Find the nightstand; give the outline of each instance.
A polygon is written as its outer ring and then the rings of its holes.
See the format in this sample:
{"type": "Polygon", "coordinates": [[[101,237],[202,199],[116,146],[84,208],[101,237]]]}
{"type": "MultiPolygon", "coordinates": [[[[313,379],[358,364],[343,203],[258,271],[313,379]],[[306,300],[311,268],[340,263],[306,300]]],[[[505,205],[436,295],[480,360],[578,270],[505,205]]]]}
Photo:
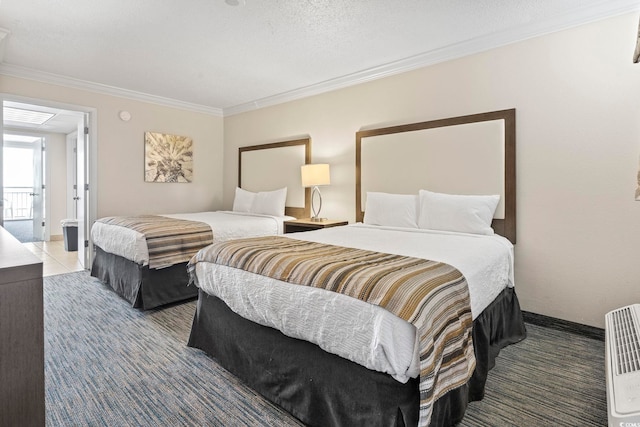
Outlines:
{"type": "Polygon", "coordinates": [[[310,231],[320,229],[347,225],[349,221],[339,220],[333,220],[325,219],[321,221],[313,221],[309,218],[301,219],[289,221],[284,221],[284,233],[290,233],[310,231]]]}

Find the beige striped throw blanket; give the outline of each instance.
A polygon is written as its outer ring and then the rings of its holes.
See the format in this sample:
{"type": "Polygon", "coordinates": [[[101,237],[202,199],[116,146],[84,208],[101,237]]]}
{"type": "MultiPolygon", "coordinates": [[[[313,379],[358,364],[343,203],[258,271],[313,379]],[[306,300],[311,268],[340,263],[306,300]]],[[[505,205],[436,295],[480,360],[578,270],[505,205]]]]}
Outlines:
{"type": "Polygon", "coordinates": [[[188,261],[197,251],[213,242],[213,233],[210,226],[204,222],[177,219],[155,215],[141,215],[137,216],[127,216],[107,217],[96,220],[106,224],[129,228],[145,236],[149,254],[149,268],[157,269],[188,261]]]}
{"type": "Polygon", "coordinates": [[[199,252],[187,266],[193,280],[197,280],[194,266],[199,262],[209,262],[241,269],[290,283],[316,287],[340,293],[383,307],[399,317],[411,323],[417,328],[420,342],[420,425],[429,425],[433,402],[447,392],[464,384],[470,379],[475,367],[475,360],[471,333],[472,319],[467,282],[463,275],[455,268],[447,264],[416,258],[292,239],[280,236],[270,236],[217,242],[199,252]]]}

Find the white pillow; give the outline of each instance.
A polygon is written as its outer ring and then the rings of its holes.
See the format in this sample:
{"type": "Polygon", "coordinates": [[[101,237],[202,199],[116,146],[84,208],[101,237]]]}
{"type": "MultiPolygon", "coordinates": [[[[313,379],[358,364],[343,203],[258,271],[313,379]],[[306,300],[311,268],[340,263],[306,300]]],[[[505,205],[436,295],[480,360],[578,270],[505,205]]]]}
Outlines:
{"type": "Polygon", "coordinates": [[[494,214],[500,199],[500,195],[452,195],[432,192],[425,190],[419,190],[419,209],[418,228],[425,229],[442,230],[478,234],[490,235],[494,234],[491,224],[494,214]]]}
{"type": "Polygon", "coordinates": [[[417,220],[418,218],[418,197],[415,195],[393,194],[376,192],[367,192],[364,221],[365,224],[385,226],[403,227],[418,228],[417,220]]]}
{"type": "Polygon", "coordinates": [[[277,190],[266,192],[258,192],[255,196],[250,212],[260,214],[276,216],[284,216],[287,191],[286,186],[284,188],[277,190]]]}
{"type": "Polygon", "coordinates": [[[235,192],[235,196],[232,210],[236,212],[251,212],[251,208],[255,199],[256,193],[250,192],[237,187],[235,192]]]}

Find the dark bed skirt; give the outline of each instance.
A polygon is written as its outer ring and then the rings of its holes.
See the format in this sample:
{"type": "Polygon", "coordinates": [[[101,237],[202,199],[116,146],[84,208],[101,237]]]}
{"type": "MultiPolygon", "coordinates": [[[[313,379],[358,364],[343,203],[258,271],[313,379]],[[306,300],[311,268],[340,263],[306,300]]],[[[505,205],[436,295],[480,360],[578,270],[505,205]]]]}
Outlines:
{"type": "Polygon", "coordinates": [[[186,267],[187,263],[182,263],[161,269],[151,269],[147,266],[143,266],[120,256],[106,252],[99,247],[95,245],[95,257],[92,264],[91,276],[95,277],[111,288],[119,295],[131,303],[134,308],[151,309],[164,305],[196,298],[198,294],[198,288],[193,285],[188,285],[189,277],[186,267]]]}
{"type": "MultiPolygon", "coordinates": [[[[314,344],[286,336],[277,330],[251,322],[234,313],[222,300],[200,291],[199,298],[188,345],[203,350],[256,391],[307,424],[313,426],[417,426],[419,400],[417,378],[402,385],[389,375],[367,369],[355,363],[326,352],[314,344]]],[[[446,394],[435,403],[431,426],[452,426],[463,418],[468,402],[482,399],[487,373],[493,366],[500,349],[525,338],[526,330],[515,291],[508,287],[474,322],[473,334],[477,363],[473,377],[467,384],[446,394]]]]}

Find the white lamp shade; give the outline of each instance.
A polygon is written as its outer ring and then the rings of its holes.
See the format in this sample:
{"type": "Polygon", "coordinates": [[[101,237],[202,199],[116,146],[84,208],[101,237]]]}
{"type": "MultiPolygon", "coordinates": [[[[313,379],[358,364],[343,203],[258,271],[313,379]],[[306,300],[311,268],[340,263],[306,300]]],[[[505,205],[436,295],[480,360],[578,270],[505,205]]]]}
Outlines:
{"type": "Polygon", "coordinates": [[[330,169],[329,164],[309,164],[301,166],[302,187],[309,187],[325,185],[330,185],[330,169]]]}

